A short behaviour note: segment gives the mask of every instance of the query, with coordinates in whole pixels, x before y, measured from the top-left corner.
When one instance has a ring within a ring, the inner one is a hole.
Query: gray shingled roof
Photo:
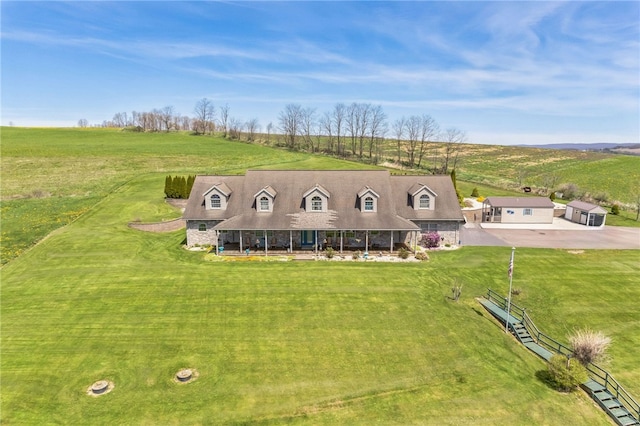
[[[601,207],[593,204],[577,200],[574,200],[567,204],[568,207],[572,207],[576,209],[588,212],[603,214],[607,214],[607,211]]]
[[[451,180],[448,176],[391,176],[386,170],[364,171],[284,171],[248,170],[245,176],[197,176],[183,216],[187,220],[225,220],[215,228],[230,230],[342,229],[347,230],[413,230],[420,229],[410,220],[441,220],[464,221]],[[435,210],[414,210],[409,201],[409,189],[419,181],[438,195],[435,202]],[[203,194],[216,183],[224,183],[231,191],[227,210],[205,210]],[[327,212],[304,212],[303,195],[318,185],[330,195]],[[256,211],[254,195],[268,185],[277,193],[272,212]],[[358,194],[365,186],[379,194],[377,212],[362,212],[359,207]]]
[[[554,204],[548,197],[537,197],[534,196],[530,197],[489,197],[483,202],[494,207],[501,207],[506,208],[510,207],[515,208],[554,208]]]

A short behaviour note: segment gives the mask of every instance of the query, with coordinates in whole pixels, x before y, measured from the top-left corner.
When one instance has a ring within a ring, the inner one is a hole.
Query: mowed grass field
[[[13,153],[9,163],[40,155],[37,145],[50,139],[32,139],[33,151],[21,157],[18,150],[6,146],[3,133],[3,187],[9,179],[16,195],[48,190],[52,196],[28,199],[36,204],[52,198],[84,201],[67,208],[78,216],[2,268],[0,365],[2,398],[1,424],[372,424],[611,424],[607,417],[583,393],[559,394],[535,377],[546,365],[505,334],[474,299],[490,287],[506,294],[509,248],[467,248],[433,253],[427,263],[308,262],[207,262],[203,254],[182,250],[183,233],[149,234],[127,228],[129,220],[155,221],[180,216],[163,201],[164,176],[169,173],[240,173],[245,167],[314,168],[352,168],[358,165],[230,142],[184,136],[184,141],[195,144],[192,166],[169,148],[169,135],[139,135],[159,140],[157,149],[144,144],[128,154],[105,151],[103,155],[117,172],[104,168],[105,183],[80,170],[91,147],[90,141],[53,141],[68,170],[73,191],[56,193],[55,185],[42,178],[38,187],[29,184],[27,171],[6,174],[4,151]],[[526,307],[541,330],[561,340],[575,327],[592,327],[613,337],[609,370],[636,398],[640,393],[640,366],[637,355],[640,339],[639,251],[581,251],[517,249],[514,286],[522,291],[514,302]],[[113,392],[96,398],[86,395],[87,387],[101,378],[115,382]],[[200,374],[195,382],[178,385],[171,380],[179,368],[194,368]],[[106,132],[114,148],[124,148],[130,135]],[[454,283],[463,284],[462,298],[457,304],[447,298]],[[42,160],[42,175],[61,176],[54,165]],[[86,145],[72,154],[66,145]],[[138,164],[135,170],[120,166],[117,162]],[[206,144],[220,144],[217,152]]]
[[[162,200],[162,175],[144,175],[119,188],[78,219],[2,269],[2,424],[82,423],[114,424],[231,424],[254,423],[334,424],[407,423],[448,424],[608,424],[607,417],[582,394],[560,395],[535,377],[545,364],[506,335],[474,299],[489,287],[507,292],[506,267],[510,251],[504,248],[470,248],[433,254],[429,262],[416,264],[348,262],[205,262],[203,254],[182,250],[183,233],[149,234],[127,228],[129,217],[164,215],[169,208]],[[636,349],[640,344],[640,316],[635,308],[639,296],[637,251],[598,251],[573,254],[565,251],[524,249],[517,251],[515,285],[523,290],[519,298],[542,329],[561,338],[574,326],[594,326],[614,336],[612,370],[615,376],[637,394],[640,375]],[[87,387],[101,378],[115,382],[114,391],[97,398],[85,395]],[[178,385],[172,381],[173,374],[185,367],[195,368],[200,376],[193,383]],[[447,299],[454,281],[463,284],[463,296],[457,304]]]

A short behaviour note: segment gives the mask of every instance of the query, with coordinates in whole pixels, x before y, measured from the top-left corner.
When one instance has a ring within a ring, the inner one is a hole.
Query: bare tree
[[[370,123],[370,119],[372,107],[371,104],[358,104],[357,114],[359,116],[357,121],[358,127],[357,126],[358,140],[358,154],[359,158],[363,158],[364,142],[365,138],[367,134]]]
[[[412,168],[416,165],[416,153],[417,145],[419,138],[421,127],[421,117],[413,115],[415,116],[410,116],[405,125],[406,129],[407,145],[407,151],[409,167]]]
[[[445,131],[444,138],[444,157],[442,163],[442,168],[441,172],[444,174],[449,174],[449,166],[451,165],[454,171],[456,167],[461,144],[466,140],[466,134],[457,128],[450,128]]]
[[[435,138],[439,131],[439,127],[435,120],[431,116],[427,115],[422,115],[420,122],[420,146],[418,156],[417,167],[420,168],[422,163],[423,158],[426,151],[426,144],[431,141]]]
[[[83,118],[79,120],[78,121],[78,127],[83,128],[89,127],[88,126],[88,120]]]
[[[314,136],[313,140],[315,140],[315,146],[313,147],[313,151],[316,152],[320,152],[321,148],[321,143],[324,136],[323,133],[323,126],[320,122],[319,120],[315,122],[314,131]]]
[[[346,129],[351,140],[351,154],[355,156],[357,153],[362,158],[363,144],[366,131],[369,105],[357,103],[354,102],[347,108],[345,116]]]
[[[344,143],[341,139],[341,137],[344,133],[345,125],[346,107],[343,103],[339,103],[334,106],[331,114],[332,122],[332,127],[337,139],[336,154],[344,156]]]
[[[117,112],[114,116],[112,120],[114,128],[115,127],[121,127],[121,128],[126,126],[126,113]]]
[[[194,131],[199,134],[204,134],[207,132],[213,132],[213,123],[215,112],[214,106],[212,102],[205,97],[197,102],[194,111],[195,128]]]
[[[159,112],[159,117],[162,124],[162,128],[168,133],[174,126],[174,110],[173,106],[166,106]]]
[[[274,126],[272,122],[269,122],[266,128],[267,130],[267,143],[271,142],[270,141],[270,136],[273,130]]]
[[[288,104],[283,111],[281,111],[279,116],[280,128],[285,138],[286,146],[292,149],[296,149],[297,136],[300,130],[302,117],[303,116],[302,107],[298,104]]]
[[[226,137],[227,135],[229,124],[229,115],[230,109],[227,103],[224,107],[220,107],[220,118],[219,120],[221,129],[223,133],[223,137]]]
[[[319,120],[319,133],[324,134],[327,138],[327,145],[326,150],[331,153],[334,147],[333,128],[333,123],[330,111],[329,113],[327,110]]]
[[[230,117],[228,120],[228,135],[230,139],[235,140],[239,140],[241,139],[242,127],[243,125],[241,120],[237,119],[234,117]]]
[[[256,132],[259,131],[259,122],[257,118],[255,118],[248,120],[245,124],[245,128],[247,132],[247,140],[251,142],[254,141]]]
[[[314,147],[312,137],[314,130],[316,126],[315,113],[315,108],[307,108],[301,109],[300,124],[300,131],[302,135],[305,146],[309,149],[310,153],[314,151]]]
[[[373,152],[375,148],[377,157],[378,152],[377,145],[384,137],[387,131],[387,126],[386,115],[380,105],[370,108],[368,132],[369,138],[369,158],[373,158]]]
[[[181,116],[179,119],[180,124],[180,128],[183,130],[190,130],[191,126],[191,118],[187,116]]]
[[[392,128],[394,135],[396,139],[397,147],[397,162],[399,166],[401,165],[402,141],[405,137],[406,119],[403,115],[403,117],[394,121]]]

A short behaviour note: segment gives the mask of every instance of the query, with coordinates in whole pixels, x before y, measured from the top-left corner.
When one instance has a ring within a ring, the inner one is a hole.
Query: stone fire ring
[[[188,383],[195,380],[198,376],[198,372],[194,369],[190,368],[185,368],[180,370],[176,373],[174,377],[174,381],[178,383]]]
[[[87,390],[87,394],[93,396],[98,396],[106,394],[110,392],[114,387],[114,383],[110,381],[106,380],[101,380],[93,383]]]

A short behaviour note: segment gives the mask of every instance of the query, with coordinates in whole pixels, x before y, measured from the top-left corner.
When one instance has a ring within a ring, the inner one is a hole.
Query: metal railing
[[[603,386],[626,408],[637,421],[640,421],[640,404],[605,370],[590,362],[586,367],[588,373],[591,379]],[[575,356],[573,350],[540,331],[530,318],[525,309],[516,305],[511,302],[508,315],[520,320],[534,341],[539,345],[556,353],[569,357]],[[506,298],[492,290],[488,289],[486,298],[499,307],[506,311],[508,303]]]

